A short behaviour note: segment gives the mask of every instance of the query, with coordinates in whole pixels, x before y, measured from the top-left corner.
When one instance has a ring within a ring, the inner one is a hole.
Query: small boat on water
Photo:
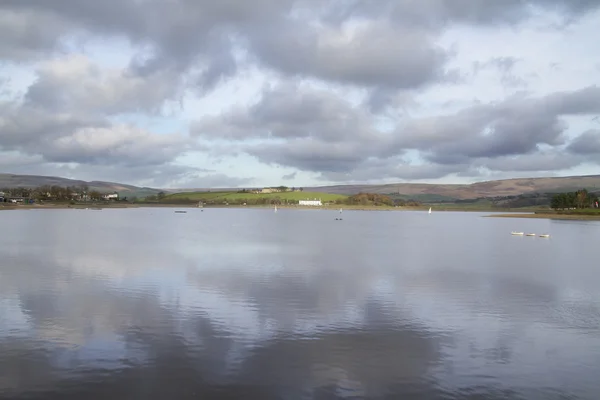
[[[175,213],[187,213],[187,211],[180,210],[176,210]]]
[[[529,233],[524,236],[536,236],[536,234],[534,233]]]
[[[430,215],[432,211],[431,206],[428,211],[428,212]]]
[[[551,236],[548,234],[542,234],[538,236],[544,238],[548,238]]]
[[[512,233],[511,231],[511,235],[516,235],[523,236],[524,234],[524,232],[517,232],[513,231]]]

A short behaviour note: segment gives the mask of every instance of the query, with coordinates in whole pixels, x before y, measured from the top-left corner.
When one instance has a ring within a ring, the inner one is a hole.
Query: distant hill
[[[583,188],[593,191],[600,191],[600,175],[590,175],[587,176],[553,177],[545,178],[524,178],[479,182],[471,184],[434,184],[406,183],[379,185],[347,185],[304,187],[304,192],[317,192],[334,194],[351,195],[363,192],[398,195],[403,198],[411,198],[422,202],[435,201],[447,201],[497,197],[514,196],[537,193],[547,193],[573,191]],[[4,188],[25,187],[29,188],[47,185],[56,185],[62,187],[88,185],[89,189],[101,192],[116,192],[131,196],[143,197],[158,194],[161,190],[167,193],[180,192],[207,192],[211,189],[162,189],[143,187],[104,181],[87,181],[48,176],[4,174],[0,174],[0,190]],[[232,187],[232,189],[213,189],[220,192],[240,190]]]
[[[522,178],[479,182],[471,184],[418,184],[408,183],[377,185],[347,185],[325,186],[304,188],[308,191],[350,195],[362,192],[367,192],[383,194],[397,194],[418,199],[434,198],[457,199],[461,200],[488,197],[494,197],[515,196],[534,193],[548,193],[570,191],[586,188],[591,191],[600,191],[600,175],[591,175],[587,176],[554,177],[544,178]]]
[[[111,182],[74,180],[65,178],[48,176],[28,175],[0,174],[0,190],[3,188],[15,188],[19,187],[28,188],[32,188],[47,185],[53,186],[53,185],[62,187],[87,185],[90,190],[95,190],[101,192],[117,192],[122,196],[143,197],[161,192],[158,189],[122,184]]]

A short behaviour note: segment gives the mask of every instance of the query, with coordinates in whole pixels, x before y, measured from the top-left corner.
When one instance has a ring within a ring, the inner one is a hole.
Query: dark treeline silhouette
[[[574,192],[559,193],[554,195],[551,200],[550,207],[556,210],[575,209],[597,208],[598,200],[597,194],[591,193],[585,189],[581,189]]]
[[[493,208],[504,209],[521,208],[530,207],[545,208],[550,207],[554,209],[585,208],[593,208],[598,198],[598,193],[592,193],[584,189],[575,192],[563,193],[548,193],[540,192],[528,193],[517,195],[486,197],[482,197],[470,199],[447,199],[424,201],[425,204],[438,204],[464,206],[475,206],[485,204]]]

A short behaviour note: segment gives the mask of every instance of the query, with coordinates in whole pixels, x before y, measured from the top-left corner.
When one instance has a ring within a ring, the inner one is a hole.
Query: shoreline
[[[0,205],[0,211],[19,210],[46,209],[112,209],[135,208],[163,208],[186,209],[195,208],[206,209],[241,208],[260,209],[273,209],[275,205],[210,205],[202,207],[190,204],[170,204],[166,203],[160,204],[145,203],[137,204],[97,204],[91,204],[34,204],[12,205]],[[427,211],[427,208],[392,207],[384,206],[365,206],[343,205],[319,206],[277,205],[277,209],[295,209],[318,210],[338,210],[341,208],[345,210],[370,211]]]
[[[227,208],[234,209],[272,209],[276,206],[272,204],[258,205],[241,205],[235,204],[229,205],[219,204],[200,207],[196,204],[150,203],[115,203],[79,203],[75,204],[61,203],[14,204],[0,203],[0,211],[28,210],[75,209],[95,209],[155,208],[190,209],[222,209]],[[482,217],[503,218],[526,218],[580,220],[600,220],[600,215],[560,214],[532,209],[521,210],[517,209],[507,209],[501,210],[486,208],[465,208],[443,207],[438,208],[431,206],[433,213],[442,212],[493,213]],[[415,207],[360,205],[349,205],[333,204],[320,206],[290,205],[277,205],[277,209],[316,210],[323,210],[336,211],[340,209],[350,211],[394,211],[398,212],[409,211],[427,212],[430,206]]]
[[[535,213],[509,214],[503,214],[487,215],[483,217],[496,218],[520,218],[543,219],[568,220],[596,221],[600,221],[600,215],[588,215],[566,214]]]
[[[109,209],[116,208],[120,209],[127,208],[161,208],[188,209],[192,208],[209,209],[237,208],[264,209],[272,209],[276,206],[271,204],[265,205],[206,205],[203,207],[199,207],[195,204],[152,203],[82,203],[72,204],[60,203],[28,204],[4,204],[0,203],[0,211],[43,209]],[[358,205],[343,205],[337,204],[318,206],[282,205],[277,205],[278,209],[326,210],[335,211],[340,209],[351,211],[394,211],[398,212],[407,211],[414,211],[427,212],[430,206],[417,207]],[[508,213],[532,213],[535,211],[529,210],[517,210],[519,209],[499,210],[490,209],[439,207],[431,206],[433,213],[444,212],[505,213],[491,216],[508,215],[513,215]]]

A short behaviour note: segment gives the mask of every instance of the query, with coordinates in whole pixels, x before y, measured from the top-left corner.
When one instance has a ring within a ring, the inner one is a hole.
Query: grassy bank
[[[589,208],[587,209],[564,210],[556,210],[558,211],[551,210],[545,211],[544,214],[561,215],[577,215],[582,216],[580,215],[595,216],[600,216],[600,209],[596,208]]]
[[[600,212],[593,213],[575,212],[556,212],[547,211],[543,212],[528,213],[518,214],[500,214],[488,215],[485,217],[513,218],[524,218],[545,219],[568,220],[595,220],[600,221]],[[579,211],[585,211],[584,209]]]
[[[74,204],[68,203],[45,203],[23,204],[0,204],[0,210],[16,210],[39,209],[75,209],[98,208],[135,208],[140,206],[134,203],[117,202],[109,203],[78,203]]]
[[[263,201],[262,202],[271,200],[290,201],[298,202],[299,200],[314,199],[319,199],[323,202],[333,202],[346,199],[349,196],[343,195],[318,192],[290,192],[268,193],[230,192],[183,192],[171,194],[164,197],[161,202],[197,202],[201,201],[205,203],[245,203],[250,204]]]
[[[76,204],[62,203],[26,204],[14,204],[0,205],[0,210],[18,210],[41,209],[72,209],[115,208],[197,208],[197,203],[188,203],[180,204],[174,203],[142,202],[130,203],[122,202],[118,203],[114,202],[112,203],[80,203]],[[386,211],[397,210],[413,210],[409,208],[381,206],[357,205],[325,205],[317,207],[313,206],[301,206],[297,205],[277,205],[278,209],[309,209],[316,210],[320,209],[331,210],[338,210],[341,208],[345,210],[369,210],[373,211],[378,210]],[[269,204],[259,205],[234,205],[217,204],[215,205],[207,205],[203,207],[207,209],[216,208],[244,208],[273,209],[274,205]]]
[[[148,207],[171,208],[197,208],[197,202],[174,202],[167,200],[162,201],[121,202],[101,202],[69,203],[65,202],[55,203],[48,202],[32,204],[20,204],[0,203],[0,210],[53,209],[75,209],[98,208],[137,208]],[[296,204],[282,204],[276,206],[280,209],[338,210],[341,208],[345,210],[378,211],[417,211],[426,212],[430,206],[426,205],[416,207],[412,206],[363,205],[359,204],[350,205],[344,204],[331,204],[320,206],[303,206]],[[441,207],[435,205],[431,207],[433,212],[502,212],[502,214],[491,215],[498,216],[514,215],[508,213],[521,212],[530,212],[530,214],[514,214],[520,217],[547,218],[548,211],[541,211],[537,209],[524,208],[520,209],[504,209],[477,207],[457,206],[459,207],[445,206]],[[267,208],[271,209],[275,206],[271,204],[225,204],[221,202],[214,204],[206,204],[203,208]],[[573,219],[571,216],[564,219]],[[541,217],[535,215],[542,215]]]

